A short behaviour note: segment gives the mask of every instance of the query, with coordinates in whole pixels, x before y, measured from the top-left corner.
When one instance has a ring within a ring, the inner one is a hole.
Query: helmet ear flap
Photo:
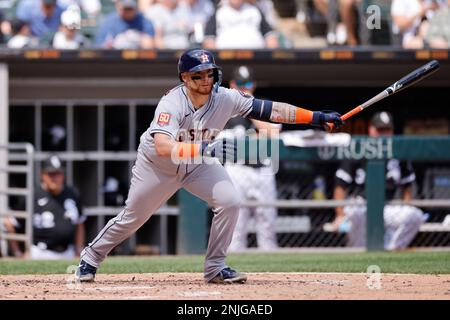
[[[218,68],[214,68],[213,70],[214,78],[214,83],[218,82],[222,79],[218,79],[221,78],[221,73]]]

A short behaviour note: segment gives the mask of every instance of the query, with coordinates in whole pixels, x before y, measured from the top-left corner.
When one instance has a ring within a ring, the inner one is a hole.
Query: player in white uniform
[[[104,227],[93,241],[83,250],[77,274],[79,280],[87,282],[93,281],[98,267],[112,249],[131,235],[147,221],[155,211],[171,197],[178,189],[183,188],[207,202],[213,209],[214,213],[204,267],[204,278],[207,283],[244,283],[247,278],[245,274],[237,272],[226,265],[225,260],[239,213],[239,197],[226,171],[217,159],[235,159],[235,146],[220,139],[213,141],[230,118],[237,116],[247,117],[265,121],[292,123],[307,123],[322,126],[332,123],[339,126],[342,122],[338,113],[332,112],[311,111],[285,103],[261,100],[233,89],[221,88],[221,70],[215,63],[212,53],[201,49],[191,49],[182,54],[178,63],[178,73],[182,84],[172,89],[162,97],[155,112],[155,116],[149,128],[141,137],[137,158],[132,171],[131,185],[124,209]]]
[[[386,250],[397,250],[406,248],[417,234],[424,218],[423,212],[419,208],[409,205],[386,205],[383,212],[385,229],[384,246]],[[356,205],[350,205],[336,208],[336,219],[324,228],[330,231],[338,231],[347,232],[347,246],[364,247],[366,243],[366,206]],[[336,186],[334,193],[334,200],[342,200],[347,196],[355,198],[364,198],[365,173],[365,162],[344,161],[335,173]],[[389,159],[386,163],[386,179],[385,196],[387,201],[393,200],[398,188],[401,192],[402,199],[406,201],[412,199],[412,184],[416,179],[411,163],[407,161],[400,161],[396,159]],[[370,121],[369,136],[376,138],[380,136],[391,136],[393,132],[393,119],[391,114],[383,111],[375,114]]]
[[[264,160],[259,160],[255,163],[235,163],[227,162],[225,165],[226,170],[233,182],[236,189],[241,197],[241,201],[249,200],[252,201],[275,201],[277,198],[276,182],[274,170],[268,158]],[[247,250],[247,238],[249,231],[249,225],[251,217],[253,217],[258,250],[265,251],[272,251],[278,248],[275,226],[277,215],[277,209],[274,207],[263,206],[254,208],[241,206],[239,216],[229,248],[229,252],[238,252]],[[246,118],[238,117],[230,119],[219,137],[223,136],[227,138],[233,137],[238,139],[253,134],[256,136],[261,132],[266,137],[270,138],[277,134],[281,128],[281,124],[274,124]],[[230,83],[230,88],[241,90],[246,93],[253,95],[257,83],[253,80],[252,69],[247,66],[243,65],[236,68],[233,72],[233,77]]]

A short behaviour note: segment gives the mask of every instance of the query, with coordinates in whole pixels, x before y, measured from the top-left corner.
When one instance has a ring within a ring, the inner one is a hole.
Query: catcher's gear
[[[220,139],[209,143],[203,141],[201,151],[202,155],[208,157],[213,157],[218,158],[221,163],[230,162],[236,163],[237,159],[237,150],[236,145],[232,140]]]
[[[215,64],[215,60],[213,55],[210,51],[202,49],[192,49],[183,53],[178,62],[178,73],[180,81],[183,81],[181,75],[182,73],[187,72],[196,72],[205,70],[209,69],[213,69],[214,75],[214,88],[217,90],[221,83],[222,79],[222,72],[220,67]]]

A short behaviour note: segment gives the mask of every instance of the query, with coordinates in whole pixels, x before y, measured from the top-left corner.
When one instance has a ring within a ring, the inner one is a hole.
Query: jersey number
[[[38,228],[39,229],[50,229],[55,227],[55,219],[53,213],[49,211],[44,211],[42,214],[36,213],[33,216],[33,221],[34,227]]]

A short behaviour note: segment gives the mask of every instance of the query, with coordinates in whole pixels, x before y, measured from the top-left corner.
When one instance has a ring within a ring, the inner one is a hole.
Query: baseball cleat
[[[77,279],[81,282],[94,282],[95,276],[97,269],[97,268],[89,264],[83,260],[81,260],[77,270]]]
[[[246,282],[247,278],[246,274],[237,272],[229,267],[225,267],[227,268],[222,269],[214,278],[209,281],[209,283],[222,284],[227,284],[240,283],[242,284]]]

